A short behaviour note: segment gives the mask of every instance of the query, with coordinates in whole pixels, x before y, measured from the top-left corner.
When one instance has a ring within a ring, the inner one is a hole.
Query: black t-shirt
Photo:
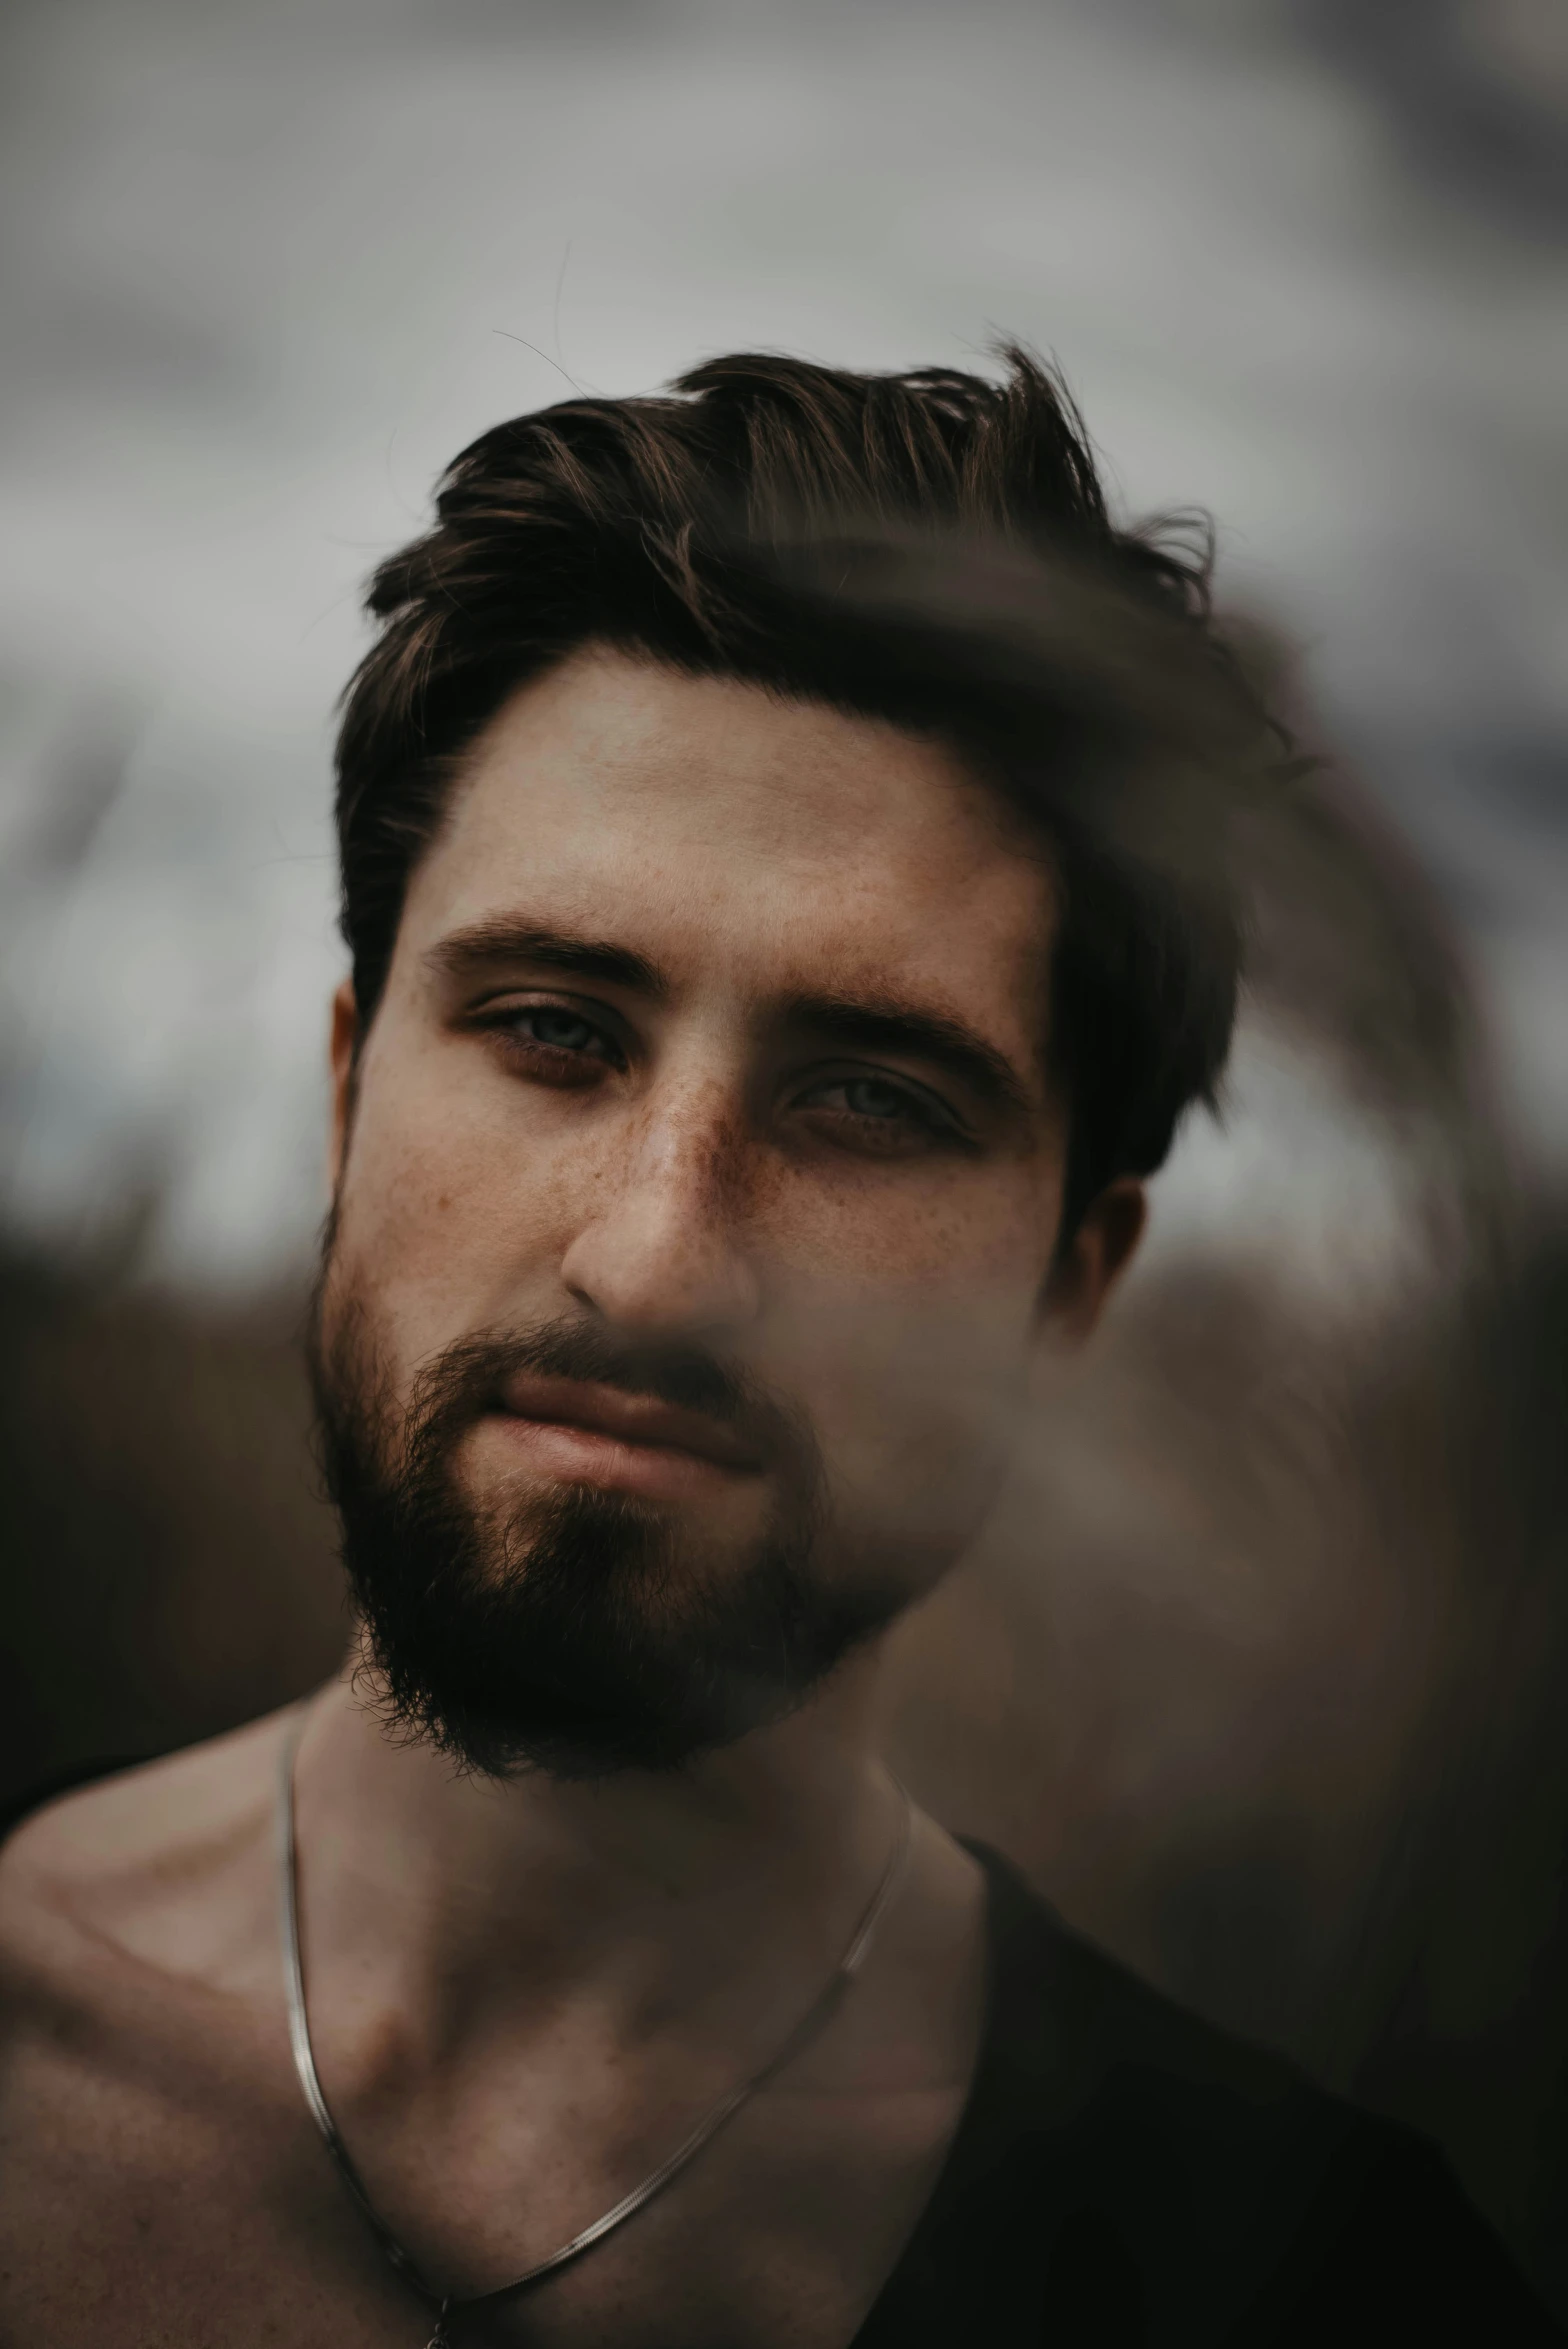
[[[980,2058],[966,2111],[931,2200],[853,2349],[1200,2349],[1396,2349],[1445,2340],[1503,2349],[1564,2339],[1435,2150],[1416,2134],[1364,2114],[1315,2088],[1284,2060],[1230,2038],[1181,2010],[1068,1930],[996,1853],[971,1845],[986,1871],[990,1897],[989,2005]]]
[[[1374,2349],[1454,2342],[1486,2349],[1529,2349],[1566,2340],[1427,2141],[1319,2091],[1285,2061],[1194,2019],[1070,1931],[996,1853],[971,1843],[988,1881],[988,2004],[977,2068],[962,2118],[928,2205],[850,2349]],[[75,1770],[0,1813],[0,1837],[40,1801],[120,1765]]]

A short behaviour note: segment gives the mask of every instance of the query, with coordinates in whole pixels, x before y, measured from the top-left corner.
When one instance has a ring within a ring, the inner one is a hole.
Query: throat
[[[618,2013],[629,2044],[737,1976],[782,1962],[804,1976],[825,1964],[886,1856],[898,1798],[873,1749],[874,1657],[858,1657],[793,1716],[677,1772],[623,1771],[586,1784],[531,1771],[502,1782],[460,1772],[430,1745],[388,1738],[373,1706],[373,1666],[361,1653],[312,1705],[300,1734],[295,1774],[306,1925],[316,1920],[327,1947],[356,1947],[363,1980],[406,2016],[427,2018],[413,2036],[446,2045],[483,2019],[590,1994]]]

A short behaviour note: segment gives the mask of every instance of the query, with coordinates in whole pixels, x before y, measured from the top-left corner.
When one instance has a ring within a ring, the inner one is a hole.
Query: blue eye
[[[599,1041],[596,1029],[582,1016],[561,1007],[536,1005],[514,1015],[514,1024],[532,1035],[535,1041],[548,1047],[575,1052],[585,1051]]]
[[[963,1142],[962,1130],[938,1098],[888,1078],[867,1074],[825,1079],[800,1098],[799,1107],[812,1114],[818,1130],[843,1147],[897,1155]]]
[[[522,1004],[504,1003],[483,1009],[476,1024],[490,1031],[521,1073],[538,1082],[553,1085],[586,1083],[625,1065],[621,1050],[603,1025],[568,1004],[550,1003]]]
[[[918,1106],[910,1096],[888,1082],[872,1078],[855,1078],[843,1081],[840,1087],[846,1106],[853,1114],[876,1119],[913,1118],[922,1123]]]

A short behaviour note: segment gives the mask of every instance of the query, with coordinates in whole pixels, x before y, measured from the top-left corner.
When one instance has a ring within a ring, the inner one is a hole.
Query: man
[[[1225,831],[1234,807],[1279,777],[1278,748],[1207,631],[1199,566],[1111,526],[1073,410],[1048,374],[1016,352],[1002,384],[940,371],[883,379],[752,357],[702,367],[665,400],[581,400],[490,432],[447,475],[434,529],[376,574],[378,639],[348,693],[338,809],[350,978],[333,1007],[334,1191],[311,1342],[324,1449],[359,1625],[343,1676],[302,1709],[46,1804],[15,1829],[0,1865],[5,2034],[0,2087],[0,2326],[49,2349],[523,2342],[549,2349],[809,2349],[1421,2339],[1444,2316],[1492,2344],[1552,2336],[1434,2156],[1176,2012],[1078,1941],[992,1857],[915,1815],[876,1757],[879,1638],[966,1548],[998,1489],[1017,1430],[1090,1331],[1141,1233],[1144,1182],[1223,1065],[1238,975]]]

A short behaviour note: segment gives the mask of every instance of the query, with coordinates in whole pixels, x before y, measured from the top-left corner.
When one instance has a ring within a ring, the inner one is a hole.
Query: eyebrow
[[[448,979],[468,979],[493,966],[524,963],[627,988],[659,1001],[669,994],[668,982],[649,959],[624,946],[501,919],[473,925],[448,935],[427,953],[426,964]]]

